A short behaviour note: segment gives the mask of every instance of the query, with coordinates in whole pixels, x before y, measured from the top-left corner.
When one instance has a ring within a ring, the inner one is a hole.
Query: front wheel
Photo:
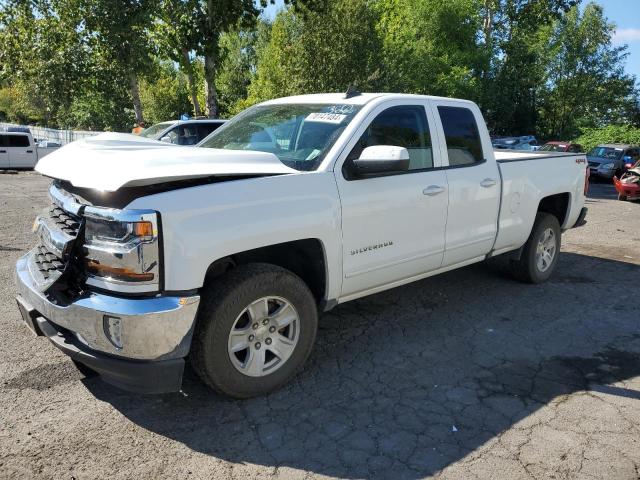
[[[621,201],[625,201],[627,200],[627,196],[622,194],[618,194],[618,200]]]
[[[529,283],[540,283],[546,281],[552,274],[559,256],[561,244],[561,232],[559,222],[555,216],[544,212],[539,212],[536,217],[532,231],[525,245],[519,260],[511,262],[512,271],[517,280]]]
[[[290,380],[304,364],[313,346],[317,329],[318,314],[314,297],[305,283],[293,273],[277,266],[265,264],[251,264],[240,266],[211,282],[205,289],[194,335],[191,360],[195,370],[205,383],[217,391],[235,398],[247,398],[264,394],[276,389]]]

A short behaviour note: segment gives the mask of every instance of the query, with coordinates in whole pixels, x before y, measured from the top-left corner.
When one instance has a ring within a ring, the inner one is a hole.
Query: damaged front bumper
[[[25,322],[38,335],[46,336],[58,348],[75,360],[98,372],[106,382],[127,390],[145,393],[160,393],[180,390],[185,358],[189,351],[199,300],[199,295],[181,296],[164,296],[129,298],[90,292],[84,294],[69,304],[62,304],[41,291],[33,279],[29,268],[32,252],[18,260],[16,267],[17,302]]]
[[[619,196],[631,200],[640,199],[640,169],[635,169],[629,171],[620,178],[614,177],[613,182],[617,192],[618,192]]]

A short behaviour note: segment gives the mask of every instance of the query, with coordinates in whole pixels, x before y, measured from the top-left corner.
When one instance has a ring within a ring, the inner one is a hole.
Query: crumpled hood
[[[103,133],[98,135],[74,142],[60,148],[41,159],[36,166],[35,170],[46,176],[68,181],[74,186],[109,191],[115,191],[123,187],[148,185],[170,181],[212,176],[243,176],[299,173],[298,171],[282,164],[274,154],[254,151],[240,151],[178,146],[128,134],[112,133]]]

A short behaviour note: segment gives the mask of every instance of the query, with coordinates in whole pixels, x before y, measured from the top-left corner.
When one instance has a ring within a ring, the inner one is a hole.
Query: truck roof
[[[432,96],[408,94],[390,93],[358,93],[345,99],[346,93],[319,93],[317,94],[299,95],[280,98],[263,102],[264,105],[273,104],[295,104],[293,103],[306,104],[324,103],[331,104],[343,104],[364,105],[375,99],[382,97],[392,99],[425,99],[446,100],[450,101],[474,103],[468,100],[452,99],[454,98]]]

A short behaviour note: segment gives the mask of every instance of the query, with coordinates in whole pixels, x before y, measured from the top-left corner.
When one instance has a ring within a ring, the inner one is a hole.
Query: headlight
[[[146,210],[120,210],[92,207],[86,207],[84,213],[85,221],[85,257],[88,276],[87,284],[105,289],[123,292],[150,292],[159,290],[160,280],[158,216],[157,212]]]
[[[614,169],[615,167],[614,163],[605,163],[600,166],[601,169],[608,170]]]

